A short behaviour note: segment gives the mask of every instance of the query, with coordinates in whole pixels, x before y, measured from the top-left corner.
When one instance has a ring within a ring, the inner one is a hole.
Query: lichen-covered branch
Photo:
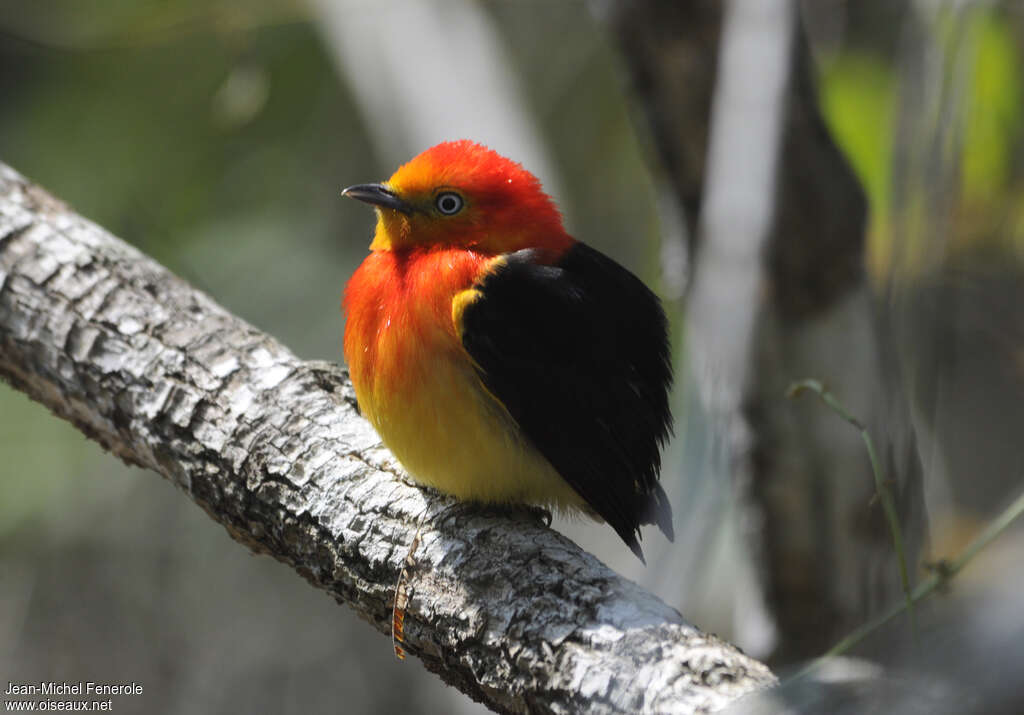
[[[527,513],[498,514],[463,508],[410,484],[370,427],[357,414],[349,382],[342,368],[299,360],[277,341],[237,318],[144,255],[78,215],[0,163],[0,375],[126,461],[153,470],[171,480],[243,544],[286,563],[385,633],[389,632],[393,588],[420,515],[428,511],[410,578],[411,596],[405,624],[407,649],[446,681],[496,710],[514,712],[704,712],[720,708],[744,693],[775,682],[766,667],[684,622],[676,611],[620,576]]]

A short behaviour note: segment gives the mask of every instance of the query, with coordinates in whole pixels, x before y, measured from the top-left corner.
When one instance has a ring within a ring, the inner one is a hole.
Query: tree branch
[[[406,648],[446,681],[497,711],[702,712],[718,709],[746,692],[775,683],[765,666],[684,622],[678,613],[524,512],[496,514],[474,509],[448,509],[452,502],[413,486],[354,408],[354,394],[342,368],[299,360],[278,342],[237,318],[144,255],[78,215],[0,163],[0,375],[127,462],[156,471],[175,483],[238,541],[287,564],[385,633],[389,632],[393,588],[421,512],[428,511],[410,579],[411,596],[405,623]]]

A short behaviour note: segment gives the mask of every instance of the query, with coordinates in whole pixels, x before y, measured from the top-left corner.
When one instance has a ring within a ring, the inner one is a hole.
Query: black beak
[[[413,207],[401,199],[392,191],[382,184],[362,184],[348,187],[341,192],[344,196],[377,206],[396,210],[408,214],[413,213]]]

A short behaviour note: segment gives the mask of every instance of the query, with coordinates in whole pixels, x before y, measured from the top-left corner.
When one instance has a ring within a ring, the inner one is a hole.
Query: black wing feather
[[[554,265],[537,264],[534,251],[526,250],[512,254],[476,286],[483,296],[466,306],[462,316],[462,340],[488,390],[504,404],[525,435],[593,509],[608,522],[642,560],[638,537],[640,524],[657,523],[668,538],[673,539],[671,507],[658,481],[660,448],[672,429],[667,393],[672,380],[666,317],[656,296],[629,271],[585,244],[577,243]]]

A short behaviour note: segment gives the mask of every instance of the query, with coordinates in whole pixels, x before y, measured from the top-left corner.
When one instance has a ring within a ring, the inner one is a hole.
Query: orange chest
[[[435,249],[431,250],[402,252],[383,251],[370,253],[346,286],[343,304],[346,316],[344,352],[360,403],[372,410],[380,395],[405,391],[422,382],[425,374],[436,368],[438,361],[468,361],[452,321],[452,299],[459,292],[472,286],[489,257],[461,249]]]

